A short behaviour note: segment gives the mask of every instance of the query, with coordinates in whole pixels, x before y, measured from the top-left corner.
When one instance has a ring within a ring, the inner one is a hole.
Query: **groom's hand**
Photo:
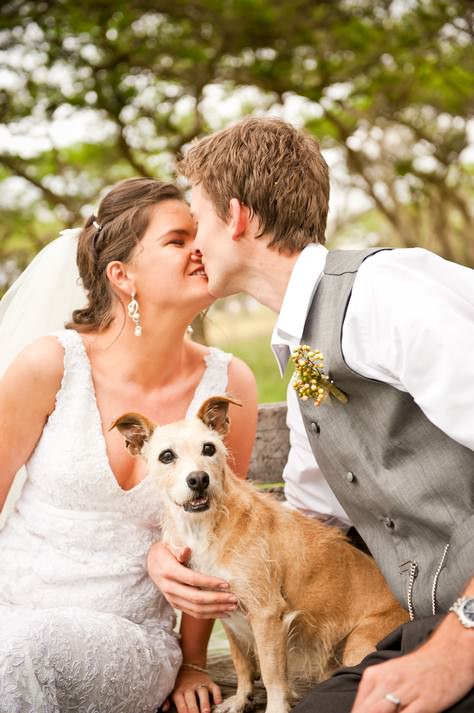
[[[427,642],[413,652],[387,662],[367,668],[362,677],[355,702],[351,713],[395,713],[394,703],[386,699],[386,694],[393,694],[401,701],[400,710],[404,713],[441,713],[463,698],[474,686],[474,629],[468,630],[463,628],[451,613],[445,619]]]
[[[229,590],[229,584],[221,579],[195,572],[185,566],[191,555],[191,548],[185,548],[175,556],[165,543],[157,542],[150,548],[147,559],[147,566],[150,577],[163,594],[172,607],[196,618],[212,619],[225,617],[227,613],[234,611],[237,607],[237,598]]]

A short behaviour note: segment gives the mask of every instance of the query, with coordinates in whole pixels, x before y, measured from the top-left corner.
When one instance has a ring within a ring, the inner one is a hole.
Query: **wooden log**
[[[208,657],[208,669],[214,681],[220,686],[222,693],[224,699],[234,694],[236,689],[236,676],[232,661],[229,655],[214,654]],[[262,682],[259,678],[254,685],[254,695],[255,713],[264,713],[266,706],[266,693]],[[316,683],[307,679],[296,679],[293,683],[294,691],[296,695],[295,702],[303,697]]]
[[[258,417],[256,439],[250,463],[248,478],[257,482],[274,483],[282,482],[282,472],[287,460],[289,448],[289,432],[286,423],[287,406],[285,401],[276,403],[260,404],[258,410]]]

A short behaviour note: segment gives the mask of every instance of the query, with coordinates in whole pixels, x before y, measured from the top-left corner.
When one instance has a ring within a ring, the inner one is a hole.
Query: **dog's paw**
[[[220,704],[212,708],[212,713],[252,713],[255,708],[255,703],[251,697],[241,698],[243,697],[235,695],[226,699]]]

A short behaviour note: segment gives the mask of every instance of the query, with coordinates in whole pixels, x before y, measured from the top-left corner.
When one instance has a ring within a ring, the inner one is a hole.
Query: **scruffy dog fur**
[[[238,479],[227,465],[227,454],[222,438],[228,430],[227,406],[235,401],[223,396],[209,398],[201,407],[197,418],[158,427],[140,414],[125,414],[114,423],[124,436],[129,451],[144,458],[162,496],[161,519],[163,538],[173,550],[188,546],[193,550],[190,565],[193,569],[226,579],[239,601],[239,609],[223,621],[238,679],[237,693],[213,709],[217,713],[241,713],[251,709],[253,681],[259,669],[267,694],[267,713],[287,713],[290,708],[290,684],[292,672],[306,672],[313,680],[326,678],[338,664],[354,665],[375,648],[375,643],[407,619],[407,614],[397,603],[372,559],[352,546],[339,531],[288,509],[269,495],[258,492],[252,484]]]

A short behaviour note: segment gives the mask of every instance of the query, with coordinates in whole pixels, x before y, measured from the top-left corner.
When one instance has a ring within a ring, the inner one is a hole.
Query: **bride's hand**
[[[178,713],[210,713],[212,704],[217,704],[222,702],[222,697],[220,689],[218,685],[214,683],[206,672],[188,668],[184,665],[180,670],[177,677],[174,689],[169,698],[174,704]],[[170,704],[168,700],[162,707],[163,712],[170,710]]]
[[[195,572],[185,566],[191,555],[191,548],[184,548],[176,557],[163,542],[156,542],[149,550],[147,561],[148,572],[151,578],[173,608],[177,609],[195,618],[208,619],[221,618],[237,608],[237,598],[230,592],[228,583],[221,579]]]

